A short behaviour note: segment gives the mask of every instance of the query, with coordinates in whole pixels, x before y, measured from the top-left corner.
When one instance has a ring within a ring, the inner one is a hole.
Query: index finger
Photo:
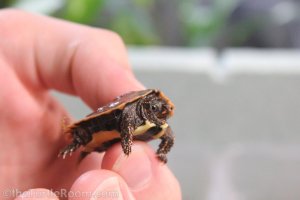
[[[0,23],[2,27],[0,31],[0,35],[2,39],[0,43],[1,48],[0,53],[4,54],[4,58],[9,65],[14,67],[15,71],[27,86],[31,88],[42,89],[54,89],[76,95],[80,96],[84,101],[94,109],[118,95],[133,90],[144,88],[135,78],[129,66],[126,49],[120,37],[115,33],[102,29],[98,29],[76,24],[55,19],[14,10],[4,10],[0,12]]]

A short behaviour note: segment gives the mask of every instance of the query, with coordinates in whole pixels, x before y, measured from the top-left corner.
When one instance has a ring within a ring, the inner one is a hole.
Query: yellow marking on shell
[[[101,132],[94,133],[91,141],[84,147],[84,151],[89,152],[95,151],[94,150],[94,149],[100,146],[105,142],[110,141],[117,138],[120,138],[120,134],[116,131],[99,131]]]
[[[144,133],[150,129],[151,128],[157,125],[153,124],[155,123],[151,123],[151,122],[147,120],[145,123],[145,125],[140,126],[135,129],[133,133],[133,135],[140,135]]]
[[[160,127],[162,130],[157,134],[152,137],[155,139],[157,139],[164,135],[167,128],[168,128],[168,124],[166,123],[160,126]]]

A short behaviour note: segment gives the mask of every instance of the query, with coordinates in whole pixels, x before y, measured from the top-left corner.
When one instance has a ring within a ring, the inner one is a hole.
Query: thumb
[[[134,199],[126,184],[119,175],[113,172],[106,170],[93,170],[85,173],[78,178],[72,186],[68,194],[68,200],[96,200],[107,199],[130,200]]]
[[[139,142],[135,142],[132,148],[132,153],[127,157],[123,154],[122,149],[120,145],[115,145],[107,151],[103,159],[102,168],[107,169],[114,171],[120,175],[126,182],[129,188],[136,199],[141,199],[145,200],[150,199],[154,199],[158,200],[169,199],[176,200],[181,199],[181,193],[179,183],[175,177],[166,165],[161,163],[156,157],[156,155],[150,147],[145,143]]]

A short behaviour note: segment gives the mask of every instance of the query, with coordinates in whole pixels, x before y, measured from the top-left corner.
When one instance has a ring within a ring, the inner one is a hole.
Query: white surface
[[[219,70],[225,71],[229,74],[234,73],[256,73],[260,74],[267,73],[300,73],[300,50],[294,49],[295,50],[287,49],[242,49],[227,49],[218,55],[212,48],[196,48],[192,49],[178,48],[166,48],[152,47],[146,48],[130,47],[129,52],[130,60],[135,70],[167,70],[178,71],[184,73],[189,73],[187,72],[196,73],[200,72],[209,73],[218,73]]]
[[[253,73],[262,74],[266,73],[269,74],[273,73],[282,74],[291,74],[300,73],[300,50],[268,49],[269,50],[247,49],[230,49],[225,51],[219,59],[221,67],[224,67],[230,73]]]
[[[217,57],[215,51],[209,48],[201,49],[172,48],[162,47],[164,48],[156,47],[141,48],[135,47],[129,47],[129,57],[134,69],[139,70],[151,71],[158,70],[168,71],[168,70],[181,72],[184,73],[206,72],[210,73],[211,70],[214,70],[213,66],[216,66]]]

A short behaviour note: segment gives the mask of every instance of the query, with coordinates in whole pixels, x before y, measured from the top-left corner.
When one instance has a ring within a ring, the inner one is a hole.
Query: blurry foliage
[[[126,43],[138,45],[157,44],[163,44],[164,42],[157,29],[157,23],[155,20],[155,4],[159,1],[147,0],[120,1],[116,0],[88,0],[84,1],[80,0],[67,0],[61,11],[57,16],[75,22],[108,28],[119,33],[124,39]],[[194,0],[178,1],[169,1],[169,5],[174,3],[179,4],[174,12],[178,13],[181,24],[180,27],[182,30],[185,43],[182,45],[193,46],[211,46],[214,42],[229,16],[237,4],[236,0],[230,0],[224,1],[214,0],[212,5],[206,6],[201,5],[198,1]],[[162,13],[156,13],[160,16],[164,16]],[[168,28],[168,23],[164,25]]]
[[[89,24],[94,21],[97,16],[97,12],[101,12],[104,4],[104,0],[66,0],[65,3],[64,10],[62,13],[61,17],[67,20],[84,24]]]
[[[43,2],[44,7],[46,2],[50,3],[56,2],[52,10],[46,9],[39,9],[45,13],[60,18],[79,23],[110,29],[120,34],[127,44],[142,45],[171,45],[194,46],[213,46],[219,48],[226,46],[241,46],[246,44],[250,39],[254,32],[265,26],[264,16],[253,16],[239,21],[239,16],[232,17],[234,13],[243,0],[171,0],[125,0],[121,1],[115,0],[0,0],[0,6],[3,7],[18,5],[22,2],[31,3],[32,7],[39,3]]]
[[[159,39],[155,33],[152,24],[151,17],[148,15],[149,11],[149,7],[151,7],[152,1],[146,0],[123,1],[112,0],[108,1],[102,0],[67,0],[64,5],[60,12],[56,13],[55,16],[71,21],[80,23],[110,29],[120,34],[124,39],[126,43],[143,45],[150,44],[159,44]]]
[[[202,5],[198,3],[197,6],[197,1],[193,0],[187,0],[182,3],[180,9],[181,7],[181,12],[183,20],[183,23],[189,39],[188,41],[188,45],[197,46],[203,46],[212,45],[218,36],[222,29],[224,25],[225,26],[228,19],[233,10],[237,4],[237,0],[227,0],[225,1],[213,0],[211,5]]]
[[[15,0],[0,0],[0,8],[8,7],[9,6],[15,3]]]
[[[105,27],[117,32],[123,37],[126,43],[133,44],[143,45],[154,44],[159,44],[159,39],[157,35],[153,26],[153,22],[149,14],[149,9],[151,6],[151,1],[147,0],[136,0],[132,2],[119,1],[109,0],[106,5],[107,7],[106,12],[106,16],[104,12],[104,17],[107,17],[106,23],[102,23]]]

